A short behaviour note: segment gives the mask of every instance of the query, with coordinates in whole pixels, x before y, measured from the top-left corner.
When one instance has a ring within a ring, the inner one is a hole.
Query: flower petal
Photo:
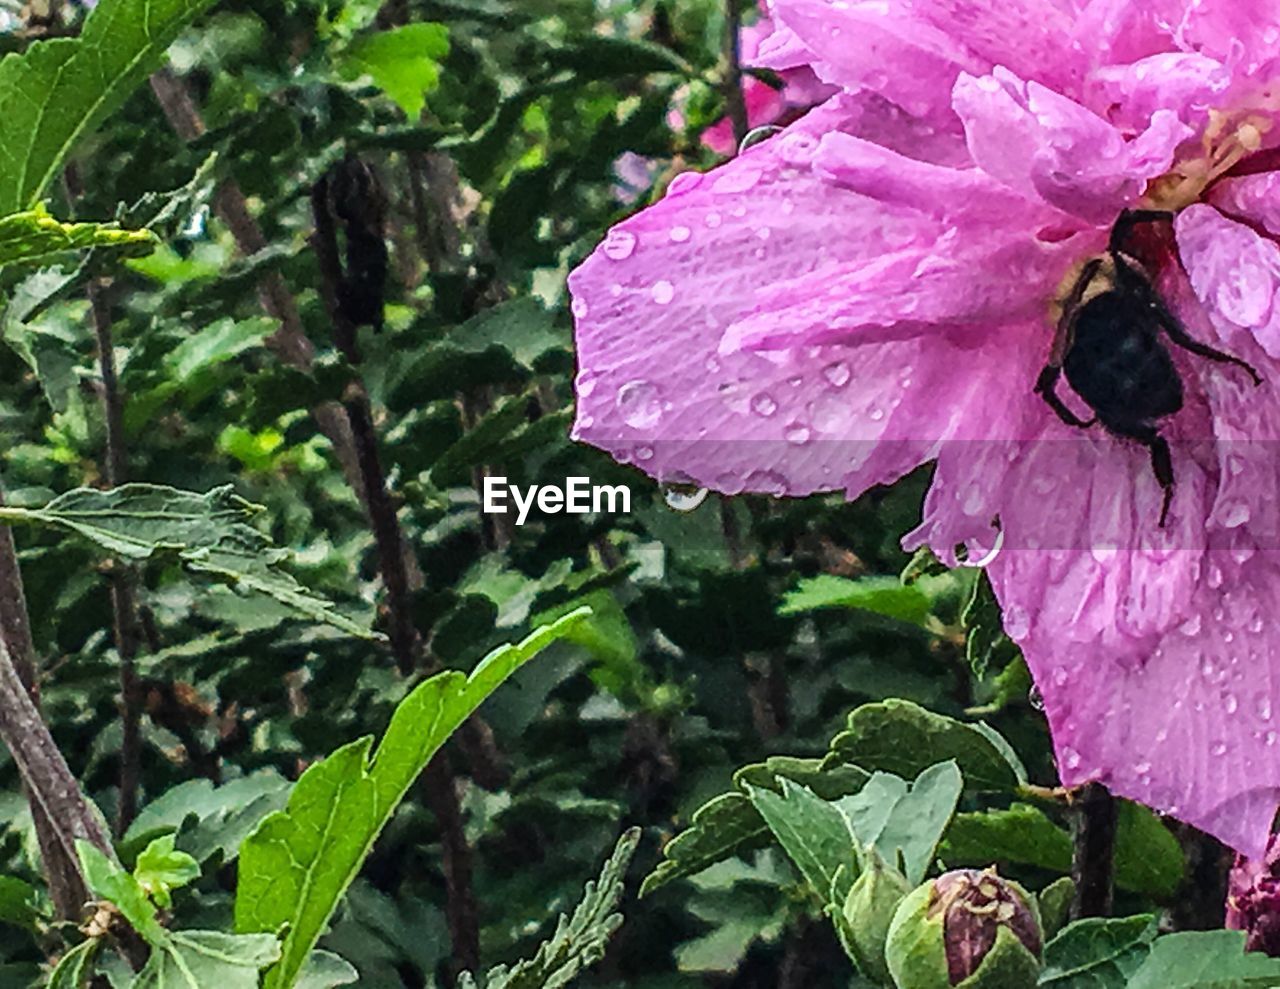
[[[987,77],[960,76],[954,88],[953,103],[964,124],[973,160],[988,173],[1027,196],[1036,196],[1066,212],[1096,224],[1111,224],[1120,211],[1137,199],[1148,180],[1169,169],[1176,147],[1193,133],[1172,111],[1162,110],[1154,115],[1150,126],[1133,140],[1083,106],[1034,82],[1026,83],[999,66]]]
[[[1230,328],[1219,326],[1224,322],[1249,331],[1269,356],[1280,356],[1280,305],[1276,295],[1280,288],[1280,245],[1259,235],[1247,226],[1228,219],[1211,206],[1196,204],[1182,211],[1175,222],[1179,253],[1195,293],[1208,310],[1226,343],[1231,343]]]
[[[1225,179],[1215,184],[1210,193],[1210,202],[1225,214],[1247,220],[1264,228],[1269,233],[1280,237],[1280,172],[1273,171],[1247,176]]]

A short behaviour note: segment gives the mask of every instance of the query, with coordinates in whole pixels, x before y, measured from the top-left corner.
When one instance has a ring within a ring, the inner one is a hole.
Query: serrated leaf
[[[14,877],[0,876],[0,922],[34,931],[38,929],[47,914],[38,890],[30,884]]]
[[[1260,952],[1244,952],[1245,932],[1218,930],[1174,933],[1157,938],[1143,963],[1127,984],[1126,989],[1273,989],[1280,984],[1280,959],[1272,958]]]
[[[808,789],[785,778],[780,779],[781,795],[766,789],[748,787],[747,792],[754,806],[779,842],[816,893],[825,899],[834,886],[838,871],[854,862],[856,854],[855,840],[846,819],[835,804],[821,799]]]
[[[1132,974],[1136,972],[1145,960],[1157,933],[1155,919],[1151,914],[1119,919],[1089,918],[1068,925],[1045,946],[1044,965],[1038,984],[1056,989],[1125,989]]]
[[[189,884],[200,876],[200,867],[194,858],[185,852],[174,850],[175,836],[169,833],[150,842],[137,859],[132,875],[143,890],[162,908],[169,908],[172,902],[171,891]]]
[[[997,861],[1032,866],[1065,874],[1071,870],[1072,849],[1070,835],[1037,807],[1016,802],[1007,809],[957,815],[946,836],[940,855],[949,865],[982,867]],[[1178,841],[1149,810],[1126,800],[1119,804],[1114,877],[1119,888],[1164,900],[1174,894],[1182,878],[1184,861]]]
[[[87,223],[66,223],[55,219],[41,203],[32,209],[0,217],[0,269],[9,266],[40,266],[66,253],[93,249],[122,251],[134,255],[147,253],[158,243],[155,235],[145,230],[123,230],[113,224]]]
[[[912,886],[921,883],[932,861],[938,844],[947,828],[963,790],[963,781],[960,770],[954,761],[948,761],[926,768],[914,780],[909,791],[898,799],[874,843],[875,847],[891,865],[898,865]]]
[[[507,677],[551,643],[567,635],[590,611],[582,609],[540,628],[519,643],[500,647],[480,662],[469,677],[449,670],[421,683],[397,708],[381,743],[371,757],[372,739],[366,737],[341,748],[307,770],[295,785],[286,810],[268,816],[242,844],[235,912],[238,932],[286,932],[280,963],[269,971],[264,984],[269,989],[290,987],[377,837],[410,786],[446,739]]]
[[[625,874],[640,838],[640,829],[633,828],[623,834],[595,881],[587,883],[583,897],[571,916],[560,915],[554,935],[541,945],[534,957],[518,963],[514,967],[499,966],[489,972],[484,981],[485,989],[561,989],[588,967],[602,959],[609,940],[622,924],[623,919],[616,909],[621,900]]]
[[[280,944],[273,934],[234,935],[216,931],[170,932],[165,941],[154,948],[148,962],[130,985],[130,989],[257,989],[261,970],[274,963],[280,955]]]
[[[165,553],[173,554],[188,570],[212,576],[236,588],[265,594],[306,616],[360,638],[375,639],[379,636],[341,614],[331,603],[306,589],[280,567],[288,553],[273,546],[265,536],[244,522],[261,509],[236,496],[229,485],[201,493],[155,485],[131,484],[105,490],[82,488],[67,492],[40,508],[0,507],[0,521],[11,523],[38,523],[69,531],[116,555],[140,561]]]
[[[417,121],[425,104],[425,95],[435,89],[439,82],[440,62],[449,52],[448,31],[444,24],[433,23],[415,23],[363,35],[354,41],[338,61],[339,70],[346,78],[354,79],[367,74],[375,84],[403,109],[410,121]]]
[[[641,885],[642,897],[677,879],[689,876],[729,857],[769,843],[772,833],[746,793],[746,786],[780,791],[782,778],[804,785],[824,799],[831,800],[858,792],[870,777],[857,767],[844,766],[822,769],[820,760],[785,757],[772,757],[764,763],[741,767],[734,776],[735,791],[717,796],[697,809],[685,830],[671,839],[663,849],[663,859]]]
[[[853,764],[868,770],[880,769],[910,779],[931,765],[950,759],[955,760],[967,785],[977,790],[1016,791],[1025,780],[1025,771],[1007,744],[997,744],[992,737],[999,738],[991,728],[964,723],[929,711],[911,702],[899,699],[861,706],[849,715],[848,727],[832,740],[828,761]]]
[[[38,41],[19,53],[8,54],[0,63],[0,216],[32,207],[56,175],[75,144],[115,111],[144,79],[161,65],[165,50],[184,27],[211,4],[211,0],[100,0],[86,20],[80,37]]]
[[[101,939],[91,939],[81,943],[68,951],[63,955],[50,975],[46,989],[84,989],[93,973],[92,963],[101,944]]]
[[[87,887],[97,898],[111,901],[139,935],[154,947],[164,943],[169,933],[157,920],[156,909],[134,877],[108,858],[97,848],[86,841],[77,839],[76,850]]]
[[[297,979],[292,989],[333,989],[333,987],[354,984],[359,980],[359,973],[349,962],[333,953],[319,950],[313,950]]]
[[[838,607],[860,609],[917,625],[924,624],[932,609],[932,598],[921,588],[920,583],[906,584],[894,577],[866,577],[855,580],[828,574],[802,579],[795,588],[784,595],[782,604],[778,609],[779,615],[793,615],[815,610]]]

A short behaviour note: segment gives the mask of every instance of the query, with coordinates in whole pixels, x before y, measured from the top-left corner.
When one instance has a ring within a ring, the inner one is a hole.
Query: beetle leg
[[[1081,428],[1087,428],[1093,425],[1097,419],[1082,420],[1061,400],[1056,391],[1056,384],[1061,373],[1061,367],[1050,364],[1041,371],[1034,389],[1066,425]]]

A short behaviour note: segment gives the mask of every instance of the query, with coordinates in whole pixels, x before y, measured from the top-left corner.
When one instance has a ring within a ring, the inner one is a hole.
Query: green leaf
[[[1273,989],[1280,984],[1280,960],[1258,952],[1244,952],[1245,932],[1218,930],[1175,933],[1157,938],[1145,961],[1128,982],[1126,989]]]
[[[414,23],[389,30],[363,35],[350,45],[339,61],[339,71],[345,78],[354,79],[367,74],[375,84],[400,106],[411,121],[417,120],[425,104],[425,95],[435,89],[439,83],[440,62],[449,52],[448,31],[444,25],[433,23]]]
[[[783,777],[781,781],[781,795],[766,789],[746,788],[754,806],[779,842],[816,893],[825,900],[833,889],[837,873],[843,865],[846,869],[856,860],[856,845],[847,821],[835,804],[821,799],[810,790]]]
[[[169,935],[157,918],[156,909],[134,877],[108,858],[96,847],[83,840],[77,840],[76,847],[86,885],[96,897],[112,902],[138,934],[154,947],[163,944]]]
[[[1046,944],[1044,955],[1044,966],[1038,985],[1062,989],[1126,989],[1130,978],[1144,962],[1157,933],[1155,919],[1151,914],[1119,919],[1090,918],[1072,923]]]
[[[1072,857],[1072,844],[1069,834],[1057,825],[1040,809],[1029,804],[1014,803],[1008,809],[958,814],[952,823],[940,851],[941,858],[951,867],[967,866],[982,867],[998,862],[1033,866],[1063,873],[1069,871]]]
[[[499,347],[507,351],[516,362],[527,370],[532,370],[538,358],[553,349],[567,349],[569,342],[567,332],[557,329],[553,316],[539,300],[530,296],[520,296],[484,310],[453,330],[446,339],[448,344],[464,353],[482,353],[492,347]]]
[[[0,216],[33,206],[58,172],[71,149],[123,103],[133,90],[161,65],[164,53],[180,31],[209,5],[212,0],[101,0],[87,17],[80,37],[38,41],[19,53],[11,53],[0,62]]]
[[[93,973],[92,963],[101,944],[101,939],[95,938],[83,942],[66,952],[61,958],[49,978],[46,989],[84,989]]]
[[[633,828],[623,834],[596,880],[587,884],[582,898],[571,916],[560,915],[554,935],[541,945],[533,958],[522,961],[510,968],[499,966],[489,972],[484,981],[485,989],[558,989],[568,984],[581,972],[602,959],[609,940],[623,923],[623,918],[616,910],[622,896],[625,873],[641,836],[640,828]]]
[[[130,985],[132,989],[259,989],[259,972],[279,959],[280,945],[275,936],[267,934],[237,935],[214,931],[171,932],[165,941],[154,949],[146,965]]]
[[[53,217],[41,203],[31,209],[0,217],[0,268],[13,265],[38,266],[47,263],[68,252],[96,249],[121,250],[131,255],[146,254],[156,245],[157,239],[151,232],[144,230],[123,230],[112,224],[86,223],[64,223]],[[5,63],[0,63],[1,74]]]
[[[397,707],[382,742],[371,756],[371,737],[341,747],[323,761],[309,768],[295,785],[286,810],[269,815],[242,844],[235,912],[237,931],[286,932],[280,963],[266,975],[266,989],[284,989],[291,986],[340,900],[404,794],[445,740],[507,677],[551,643],[567,635],[590,611],[582,609],[540,628],[516,645],[505,645],[484,658],[469,677],[449,670],[422,683]]]
[[[748,786],[781,792],[781,780],[785,778],[805,786],[824,799],[832,800],[859,792],[869,777],[864,771],[852,766],[822,768],[820,760],[785,757],[772,757],[764,763],[741,767],[734,776],[735,790],[713,798],[695,811],[687,828],[668,842],[663,850],[663,859],[642,884],[640,896],[645,896],[672,881],[695,874],[712,865],[745,851],[767,844],[773,834],[746,792]]]
[[[1166,825],[1149,809],[1126,799],[1119,804],[1117,825],[1115,863],[1115,880],[1118,887],[1163,900],[1171,898],[1180,886],[1185,870],[1185,858],[1179,842]]]
[[[42,524],[69,531],[116,555],[140,561],[162,554],[173,554],[190,571],[213,576],[236,588],[265,594],[306,616],[360,638],[375,639],[377,634],[339,613],[333,604],[306,589],[280,567],[289,554],[273,546],[268,539],[244,521],[262,509],[236,496],[229,485],[201,493],[148,484],[131,484],[108,490],[81,488],[67,492],[40,508],[0,507],[0,522]]]
[[[967,724],[929,711],[909,701],[891,699],[860,707],[849,715],[848,727],[832,740],[828,761],[854,764],[868,770],[880,769],[910,779],[927,767],[954,758],[967,785],[979,790],[1014,791],[1025,781],[1025,771],[1006,742],[988,726]]]
[[[354,984],[359,980],[359,973],[349,962],[330,952],[314,950],[309,956],[294,985],[294,989],[333,989],[333,987]]]
[[[274,321],[264,316],[242,320],[227,318],[217,320],[186,338],[167,355],[165,362],[176,379],[185,380],[197,372],[224,362],[259,345],[278,328]]]
[[[1033,866],[1065,874],[1070,871],[1072,852],[1070,835],[1037,807],[1016,802],[1007,809],[956,815],[940,853],[950,866],[984,866],[996,861]],[[1184,861],[1181,849],[1173,835],[1149,810],[1126,800],[1120,804],[1116,843],[1116,886],[1125,890],[1165,900],[1174,894],[1182,878]]]
[[[142,889],[160,906],[167,909],[172,905],[171,891],[187,885],[200,877],[200,867],[196,860],[187,853],[174,850],[175,836],[171,834],[154,839],[138,857],[133,873],[134,878]]]
[[[825,608],[856,608],[917,625],[923,624],[932,611],[932,599],[920,586],[923,581],[907,585],[893,577],[866,577],[855,580],[827,574],[817,576],[801,580],[795,589],[786,593],[778,610],[780,615],[792,615]]]
[[[30,884],[14,877],[0,876],[0,922],[34,931],[38,930],[46,916],[46,911],[38,890]]]
[[[891,865],[899,864],[903,873],[913,886],[922,882],[933,859],[936,848],[950,822],[963,789],[963,780],[960,770],[954,761],[946,761],[923,770],[912,784],[910,790],[897,800],[874,845]]]
[[[687,75],[693,73],[690,65],[668,48],[647,42],[618,37],[596,36],[587,37],[572,45],[547,49],[543,53],[544,64],[551,70],[571,70],[579,80],[606,79],[663,72]]]

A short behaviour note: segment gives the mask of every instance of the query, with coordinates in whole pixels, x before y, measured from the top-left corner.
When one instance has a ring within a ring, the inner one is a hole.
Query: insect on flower
[[[1085,429],[1097,422],[1113,434],[1140,442],[1149,448],[1154,475],[1164,491],[1159,526],[1164,527],[1174,487],[1174,475],[1170,448],[1156,423],[1183,408],[1183,383],[1160,334],[1194,355],[1243,368],[1259,386],[1262,378],[1249,363],[1193,339],[1161,300],[1143,263],[1131,252],[1131,236],[1139,223],[1172,221],[1173,214],[1167,211],[1125,210],[1114,225],[1106,253],[1088,260],[1063,301],[1050,360],[1039,376],[1035,389],[1067,425]],[[1082,420],[1062,401],[1055,388],[1063,371],[1072,389],[1096,414],[1096,419]]]

